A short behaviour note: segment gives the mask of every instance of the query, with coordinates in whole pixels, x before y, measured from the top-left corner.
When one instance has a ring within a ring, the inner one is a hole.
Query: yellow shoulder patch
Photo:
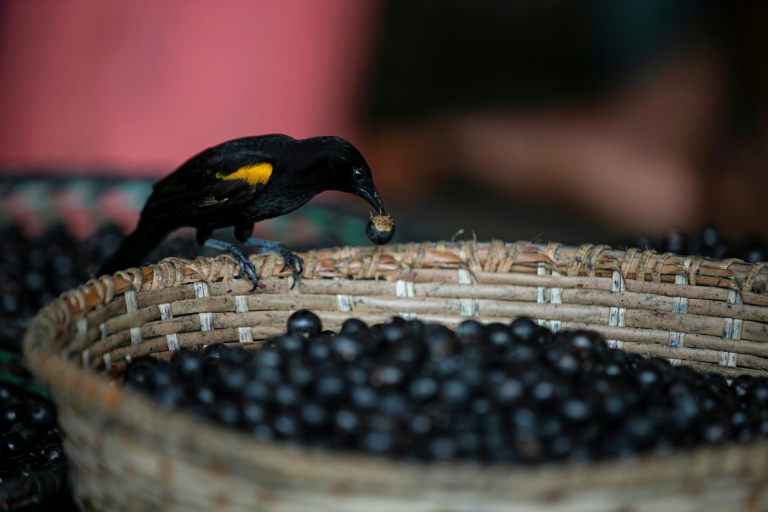
[[[255,165],[245,166],[230,174],[218,173],[217,172],[216,177],[223,180],[244,179],[249,185],[254,186],[267,183],[272,173],[273,168],[270,163],[260,163]]]

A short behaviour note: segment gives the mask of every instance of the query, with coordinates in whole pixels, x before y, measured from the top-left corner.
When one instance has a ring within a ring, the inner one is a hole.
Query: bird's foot
[[[299,275],[304,271],[304,263],[303,259],[293,253],[284,245],[276,242],[254,238],[248,238],[246,244],[250,246],[257,247],[259,253],[272,252],[279,255],[283,261],[283,267],[280,272],[290,268],[292,272],[293,282],[291,289],[295,288]]]
[[[235,277],[239,279],[247,275],[253,284],[252,292],[260,285],[253,263],[250,262],[248,258],[238,247],[233,244],[218,240],[210,239],[204,242],[204,246],[209,247],[228,252],[236,261],[239,265],[240,271]]]

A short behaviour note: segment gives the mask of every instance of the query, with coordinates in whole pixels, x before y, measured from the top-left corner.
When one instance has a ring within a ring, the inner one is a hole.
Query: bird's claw
[[[293,282],[291,289],[293,289],[298,281],[298,278],[305,268],[303,259],[293,253],[284,245],[276,242],[254,238],[248,238],[246,242],[248,246],[257,247],[260,253],[272,252],[280,256],[283,262],[282,273],[290,268],[292,272]]]
[[[235,259],[239,266],[239,273],[234,277],[241,279],[247,274],[253,284],[252,292],[260,285],[263,289],[264,285],[259,282],[254,266],[243,252],[236,246],[230,243],[214,239],[209,239],[204,242],[204,246],[227,252]]]
[[[232,246],[227,249],[230,255],[238,262],[240,270],[235,277],[239,279],[243,278],[247,274],[253,284],[252,292],[258,287],[258,278],[253,264],[241,250],[235,246]]]
[[[298,280],[299,275],[304,271],[304,262],[302,258],[292,253],[283,245],[279,245],[276,251],[278,255],[282,258],[284,264],[281,270],[283,272],[290,268],[292,272],[293,283],[290,289],[294,288]]]

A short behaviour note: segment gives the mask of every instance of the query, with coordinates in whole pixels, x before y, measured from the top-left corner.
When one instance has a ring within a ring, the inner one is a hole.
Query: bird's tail
[[[130,234],[125,237],[118,248],[108,257],[99,270],[98,275],[111,274],[124,269],[138,266],[154,247],[158,245],[169,231],[166,227],[149,222],[145,223],[140,222],[136,229]]]

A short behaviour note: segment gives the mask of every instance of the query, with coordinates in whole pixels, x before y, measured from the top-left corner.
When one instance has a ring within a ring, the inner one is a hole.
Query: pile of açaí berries
[[[589,331],[552,332],[523,316],[510,323],[483,324],[468,319],[454,331],[438,324],[395,318],[388,323],[369,326],[357,319],[348,319],[337,333],[322,330],[320,319],[310,311],[298,311],[289,318],[286,335],[270,338],[259,351],[218,344],[199,350],[183,349],[174,353],[169,364],[150,357],[137,358],[125,371],[124,386],[148,393],[163,406],[182,408],[226,425],[252,433],[255,437],[322,448],[360,451],[412,460],[469,460],[495,464],[525,464],[556,461],[584,461],[619,458],[728,441],[746,442],[768,436],[768,378],[738,377],[730,383],[715,373],[700,374],[686,366],[674,366],[660,358],[646,359],[619,349],[610,349],[599,334]]]
[[[0,382],[0,510],[49,510],[55,500],[58,510],[74,510],[67,488],[67,465],[62,446],[62,436],[57,424],[53,405],[32,382],[31,376],[21,363],[19,356],[3,352],[0,355],[0,374],[4,377]]]

